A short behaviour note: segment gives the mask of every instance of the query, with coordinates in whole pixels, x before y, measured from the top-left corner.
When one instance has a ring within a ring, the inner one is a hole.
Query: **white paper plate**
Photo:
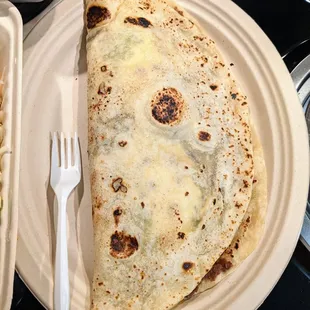
[[[8,1],[0,2],[0,79],[4,81],[4,93],[2,107],[1,109],[4,113],[3,125],[0,126],[4,129],[4,139],[1,145],[1,154],[4,149],[7,152],[0,158],[1,172],[1,182],[0,195],[3,201],[2,211],[0,211],[0,310],[6,310],[10,309],[13,290],[13,285],[14,275],[18,217],[18,195],[20,150],[21,100],[22,56],[22,19],[17,9]]]
[[[84,171],[84,181],[78,191],[70,200],[68,211],[70,281],[71,285],[71,310],[87,309],[89,305],[90,283],[93,260],[91,208],[87,154],[87,115],[85,45],[83,29],[83,4],[81,0],[65,0],[43,18],[25,40],[23,132],[20,195],[21,199],[17,264],[18,270],[24,280],[40,301],[51,310],[53,302],[53,260],[55,244],[53,218],[53,195],[49,185],[50,132],[58,130],[65,131],[78,131],[81,142]],[[185,303],[181,308],[188,309],[254,309],[263,301],[278,280],[289,260],[297,242],[304,214],[308,189],[309,172],[308,139],[303,113],[290,77],[279,55],[271,43],[256,24],[240,9],[230,1],[224,0],[205,1],[201,0],[177,1],[196,17],[216,42],[228,63],[233,62],[235,74],[248,95],[252,115],[264,148],[268,173],[269,193],[269,205],[265,233],[258,249],[229,277],[213,289]]]

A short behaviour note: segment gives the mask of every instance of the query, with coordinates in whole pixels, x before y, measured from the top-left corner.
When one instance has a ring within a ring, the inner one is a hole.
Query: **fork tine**
[[[59,156],[58,143],[57,134],[55,131],[53,135],[52,150],[52,161],[51,166],[60,166],[59,163]]]
[[[80,171],[81,169],[81,165],[80,152],[78,136],[76,132],[75,131],[74,140],[74,153],[75,163],[75,167],[79,169]]]
[[[61,156],[61,164],[60,166],[64,168],[65,168],[65,142],[64,134],[65,133],[61,132],[61,152],[60,150]]]
[[[71,144],[72,140],[71,139],[71,135],[69,134],[67,138],[67,163],[68,167],[71,167],[72,163],[72,155]]]

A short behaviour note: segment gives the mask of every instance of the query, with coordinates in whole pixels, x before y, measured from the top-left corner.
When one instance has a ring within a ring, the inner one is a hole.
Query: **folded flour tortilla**
[[[158,0],[149,1],[127,0],[87,0],[86,4],[85,19],[88,32],[87,39],[89,134],[89,157],[91,177],[95,251],[95,266],[93,284],[92,309],[170,309],[193,291],[232,242],[247,211],[252,194],[254,172],[253,147],[247,99],[231,76],[229,68],[220,55],[213,40],[209,38],[189,15],[170,1]]]

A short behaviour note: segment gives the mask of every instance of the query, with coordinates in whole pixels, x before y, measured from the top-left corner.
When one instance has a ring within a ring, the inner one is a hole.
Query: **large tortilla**
[[[88,1],[86,5],[88,80],[89,133],[89,154],[93,208],[95,256],[92,309],[170,309],[193,291],[231,243],[247,211],[252,192],[254,169],[248,102],[230,74],[229,65],[225,64],[213,42],[187,13],[170,1],[106,0]]]

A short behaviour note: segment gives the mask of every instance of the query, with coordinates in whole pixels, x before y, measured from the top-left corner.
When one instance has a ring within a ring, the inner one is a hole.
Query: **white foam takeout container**
[[[0,1],[0,78],[4,82],[3,87],[4,99],[0,110],[4,112],[3,124],[4,132],[4,138],[0,147],[0,154],[3,154],[0,161],[1,169],[0,177],[2,181],[0,188],[0,194],[2,198],[2,205],[0,213],[0,309],[5,310],[10,309],[13,287],[17,236],[18,198],[20,147],[21,103],[22,58],[22,19],[17,9],[8,1]]]

